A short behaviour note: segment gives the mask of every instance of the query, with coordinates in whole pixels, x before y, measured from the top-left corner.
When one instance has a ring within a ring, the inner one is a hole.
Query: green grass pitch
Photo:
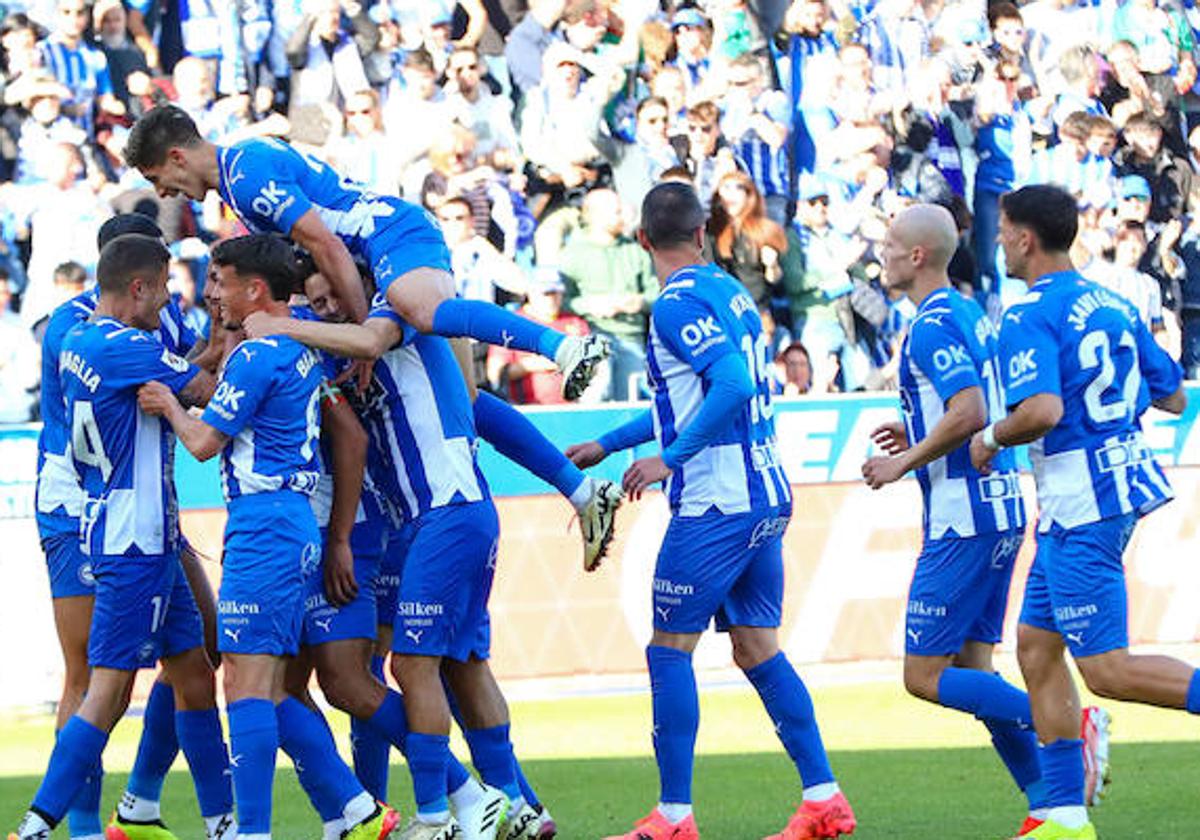
[[[814,689],[814,699],[835,772],[858,812],[862,840],[979,840],[1008,837],[1023,817],[1023,803],[987,743],[986,731],[972,719],[906,698],[894,681],[832,686]],[[514,737],[528,777],[556,817],[563,840],[590,840],[626,829],[656,801],[657,783],[648,735],[649,699],[642,694],[513,703]],[[734,688],[704,691],[695,785],[696,814],[703,836],[720,840],[756,840],[781,828],[800,795],[796,777],[752,691]],[[1113,756],[1115,780],[1110,797],[1094,814],[1101,837],[1115,840],[1200,838],[1200,749],[1197,722],[1183,714],[1112,703],[1117,728]],[[52,721],[46,715],[0,721],[0,831],[12,830],[35,789],[52,741]],[[276,840],[317,840],[321,825],[302,795],[287,760],[281,758],[275,797]],[[165,787],[164,815],[182,840],[203,840],[189,779],[180,760]],[[104,808],[111,808],[122,788],[140,729],[136,717],[121,722],[107,751]],[[407,775],[401,764],[393,763],[392,800],[407,816],[411,811]],[[345,756],[349,754],[345,716],[329,712]]]

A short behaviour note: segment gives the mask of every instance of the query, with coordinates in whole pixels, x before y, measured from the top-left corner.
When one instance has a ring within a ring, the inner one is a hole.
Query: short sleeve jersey
[[[93,555],[162,554],[177,550],[178,528],[173,466],[175,437],[166,420],[144,414],[137,405],[138,387],[150,381],[159,381],[178,393],[198,374],[198,369],[166,348],[154,336],[107,317],[99,317],[74,326],[63,339],[59,362],[59,377],[66,408],[66,427],[70,432],[70,458],[84,494],[79,526],[83,550]]]
[[[1005,416],[996,359],[997,339],[994,327],[978,305],[949,287],[931,293],[920,305],[903,344],[899,369],[901,402],[909,440],[914,445],[925,439],[943,418],[950,399],[972,386],[981,389],[990,422]],[[982,476],[971,464],[967,442],[953,451],[914,471],[924,498],[923,535],[925,540],[971,537],[1025,526],[1025,518],[1014,454],[1006,449],[996,455],[991,473]]]
[[[1055,525],[1068,529],[1121,514],[1144,515],[1174,497],[1167,478],[1145,442],[1140,429],[1140,417],[1152,401],[1172,394],[1182,381],[1182,370],[1155,342],[1130,302],[1071,271],[1047,275],[1032,286],[1027,295],[1007,312],[1001,326],[999,354],[1007,403],[1011,407],[1039,393],[1060,396],[1064,413],[1058,424],[1030,448],[1040,507],[1039,529],[1046,532]]]
[[[318,483],[317,447],[320,429],[320,387],[325,378],[319,354],[284,336],[274,336],[243,341],[225,361],[217,387],[202,417],[204,422],[231,438],[221,456],[222,487],[227,503],[246,495],[287,490],[310,496]]]

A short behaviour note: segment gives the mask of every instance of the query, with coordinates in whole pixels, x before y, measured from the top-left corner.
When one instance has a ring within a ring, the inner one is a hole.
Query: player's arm
[[[1175,415],[1180,415],[1187,406],[1187,397],[1183,385],[1183,372],[1181,367],[1158,343],[1151,331],[1138,318],[1135,322],[1136,339],[1138,352],[1137,363],[1148,388],[1152,405],[1159,409]]]
[[[987,424],[986,405],[982,389],[978,386],[970,386],[953,395],[947,403],[944,415],[923,440],[892,457],[880,456],[871,458],[863,465],[863,474],[867,484],[874,490],[898,479],[909,472],[925,466],[957,449]]]
[[[216,386],[216,378],[206,370],[197,367],[197,373],[187,385],[178,392],[179,398],[184,405],[202,407],[206,405],[214,393]]]
[[[391,319],[371,317],[361,324],[349,323],[329,323],[272,316],[257,311],[246,318],[243,326],[248,337],[253,338],[282,334],[309,346],[324,350],[336,356],[348,358],[370,360],[377,359],[404,339],[404,330],[401,324]]]
[[[353,556],[350,545],[350,539],[358,509],[364,480],[367,444],[367,435],[354,412],[338,390],[322,384],[323,394],[321,409],[322,436],[329,442],[332,464],[333,492],[324,553],[324,574],[326,594],[333,606],[345,605],[357,596],[358,586],[354,576]]]
[[[869,487],[877,489],[900,478],[911,470],[918,469],[958,448],[987,423],[987,409],[981,381],[963,335],[953,322],[919,318],[909,329],[909,353],[911,363],[924,373],[945,407],[943,416],[921,441],[911,446],[901,446],[900,434],[891,426],[882,426],[872,435],[890,455],[870,458],[864,463],[862,473]]]
[[[1004,373],[1004,391],[1010,412],[1006,417],[987,426],[972,438],[970,449],[972,463],[983,472],[989,470],[991,459],[1001,448],[1033,442],[1051,431],[1063,417],[1062,387],[1058,356],[1057,331],[1038,311],[1025,307],[1015,307],[1005,315],[1001,329],[999,347],[1000,370]]]
[[[626,423],[611,430],[596,440],[570,446],[565,451],[565,456],[580,468],[587,468],[602,462],[609,454],[627,449],[649,442],[654,439],[653,416],[651,410],[644,410]]]
[[[354,321],[360,323],[366,319],[368,307],[360,276],[352,258],[344,243],[328,228],[313,209],[309,208],[295,222],[290,230],[291,238],[310,253],[320,273],[328,279],[339,298],[348,309]]]
[[[230,438],[201,420],[189,414],[167,385],[157,381],[152,381],[142,386],[138,393],[139,408],[147,414],[160,416],[168,421],[182,444],[199,462],[207,461],[222,450]]]

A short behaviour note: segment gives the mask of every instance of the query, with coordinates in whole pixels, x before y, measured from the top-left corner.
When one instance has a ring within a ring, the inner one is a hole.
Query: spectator
[[[875,81],[880,89],[898,91],[907,89],[912,80],[912,74],[916,73],[928,55],[931,35],[929,23],[918,0],[880,0],[859,27],[857,40],[868,48],[875,71]]]
[[[674,147],[669,143],[668,130],[670,115],[667,100],[652,96],[638,103],[636,113],[636,133],[634,142],[624,142],[603,130],[606,125],[603,121],[594,121],[595,129],[591,138],[593,144],[612,167],[614,186],[635,220],[640,212],[642,200],[663,172],[679,163]]]
[[[115,97],[105,54],[83,41],[89,18],[89,11],[83,0],[58,0],[55,24],[51,32],[39,45],[42,64],[70,91],[71,100],[64,104],[64,111],[91,136],[94,128],[94,112],[96,108],[110,115],[121,116],[125,113],[124,105]]]
[[[1200,380],[1200,216],[1193,215],[1181,237],[1179,248],[1184,269],[1181,280],[1180,318],[1181,332],[1181,352],[1180,361],[1188,380]]]
[[[554,40],[554,30],[565,7],[565,0],[530,0],[528,11],[510,33],[504,51],[512,83],[519,94],[527,96],[542,82],[545,65],[543,56]]]
[[[83,130],[62,113],[62,103],[71,93],[49,75],[35,72],[24,75],[9,88],[9,94],[19,99],[28,115],[19,125],[17,141],[14,181],[18,184],[32,184],[44,181],[50,176],[46,166],[51,162],[45,151],[56,143],[67,143],[79,148],[87,140]]]
[[[451,124],[452,115],[442,90],[438,85],[431,56],[423,48],[406,54],[402,69],[404,90],[392,94],[384,106],[383,117],[386,132],[393,142],[396,165],[401,171],[424,159],[439,136],[443,136]]]
[[[30,330],[37,344],[41,346],[50,316],[55,308],[82,293],[85,289],[89,275],[82,265],[73,261],[67,261],[55,267],[53,274],[53,298],[51,307],[34,322]]]
[[[1160,6],[1157,0],[1128,0],[1117,8],[1112,26],[1113,41],[1127,41],[1137,49],[1139,67],[1144,74],[1166,74],[1177,68],[1182,57],[1191,53],[1195,46],[1190,26],[1181,14],[1174,10]]]
[[[719,122],[720,112],[717,106],[709,101],[703,101],[688,109],[686,128],[686,145],[681,156],[704,208],[709,211],[718,181],[725,175],[736,170],[738,166],[732,149],[721,134]]]
[[[329,145],[329,158],[339,172],[381,194],[398,196],[400,169],[395,163],[394,145],[385,134],[379,94],[369,89],[351,95],[347,100],[344,112],[346,132]]]
[[[768,90],[761,62],[756,56],[746,53],[731,62],[729,70],[729,89],[726,96],[726,108],[721,121],[722,132],[734,149],[739,160],[752,177],[754,185],[765,201],[766,214],[779,225],[786,224],[789,189],[785,146],[788,136],[788,102],[782,91]]]
[[[290,93],[291,108],[312,104],[332,103],[340,109],[349,95],[363,91],[369,87],[363,64],[363,56],[374,50],[378,43],[378,28],[370,19],[363,4],[354,4],[359,10],[352,19],[344,15],[340,0],[306,0],[306,14],[287,44],[287,57],[293,72]]]
[[[778,354],[775,360],[777,382],[779,387],[778,393],[783,396],[797,396],[809,394],[813,390],[811,361],[807,350],[800,341],[793,341]]]
[[[39,382],[40,368],[39,346],[34,341],[28,329],[11,309],[13,293],[8,276],[0,275],[0,423],[22,423],[32,420],[35,401],[35,390]]]
[[[1145,227],[1135,222],[1127,222],[1119,226],[1113,238],[1113,257],[1111,262],[1096,268],[1089,278],[1115,292],[1134,304],[1143,323],[1155,334],[1165,330],[1160,286],[1157,280],[1137,269],[1147,250],[1147,237]]]
[[[436,213],[451,253],[452,272],[456,283],[456,292],[459,297],[496,303],[504,302],[501,295],[518,298],[524,295],[526,284],[522,271],[512,260],[505,256],[484,236],[478,234],[472,204],[461,195],[446,199],[437,209]]]
[[[748,175],[738,170],[726,175],[718,182],[707,231],[708,243],[715,262],[739,280],[746,288],[761,312],[772,313],[777,301],[782,295],[780,257],[789,249],[783,227],[766,216],[763,199]]]
[[[712,64],[709,56],[712,34],[708,19],[694,7],[676,9],[671,21],[671,31],[673,35],[676,55],[673,64],[681,73],[688,103],[698,102],[712,94],[709,89]]]
[[[1060,143],[1033,156],[1030,170],[1024,179],[1018,179],[1020,184],[1055,183],[1078,197],[1098,185],[1110,183],[1113,176],[1113,161],[1098,157],[1089,151],[1088,144],[1091,127],[1091,116],[1085,112],[1079,111],[1067,117],[1059,127]]]
[[[836,59],[838,44],[834,34],[827,29],[829,10],[824,0],[794,0],[789,7],[785,18],[784,33],[787,37],[787,60],[781,63],[780,72],[784,90],[788,95],[791,118],[791,174],[813,171],[817,163],[816,136],[827,120],[828,91],[813,80],[821,76],[815,71],[821,63],[832,64]]]
[[[565,403],[561,393],[562,377],[553,362],[536,355],[493,345],[489,350],[488,361],[489,380],[499,389],[506,388],[512,402],[519,404],[532,404],[547,405]],[[563,313],[562,306],[565,287],[557,270],[549,267],[536,268],[529,282],[528,302],[518,310],[524,316],[570,335],[580,336],[589,334],[587,323],[580,317]]]
[[[449,58],[446,71],[447,78],[446,99],[449,112],[457,122],[473,133],[476,140],[476,153],[486,164],[509,171],[519,170],[522,156],[519,141],[512,117],[512,101],[509,97],[494,95],[481,81],[483,67],[475,48],[463,46],[456,49]]]
[[[630,387],[630,381],[640,375],[644,369],[648,314],[659,289],[647,252],[628,235],[622,201],[614,190],[601,188],[590,191],[584,200],[582,211],[583,226],[568,240],[560,255],[560,268],[565,285],[567,308],[585,319],[593,332],[609,337],[612,342],[611,374],[607,399],[623,401],[638,398],[638,391]]]
[[[1186,210],[1192,186],[1193,173],[1187,161],[1177,157],[1163,146],[1163,131],[1158,123],[1144,114],[1132,116],[1126,124],[1124,134],[1127,145],[1114,155],[1114,169],[1117,176],[1138,175],[1149,184],[1152,200],[1149,219],[1160,224],[1181,217]]]
[[[1059,69],[1063,85],[1057,96],[1052,113],[1052,117],[1055,127],[1059,128],[1069,115],[1082,111],[1090,115],[1104,114],[1104,107],[1097,99],[1100,89],[1100,74],[1097,54],[1088,45],[1080,45],[1064,50],[1059,60]]]
[[[92,9],[93,27],[107,63],[114,94],[127,112],[131,106],[131,96],[142,96],[150,91],[150,69],[143,54],[131,40],[127,30],[127,15],[124,5],[118,0],[98,0]]]

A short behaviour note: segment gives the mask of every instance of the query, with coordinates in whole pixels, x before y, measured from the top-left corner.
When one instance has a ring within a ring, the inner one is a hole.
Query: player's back
[[[685,516],[700,515],[713,506],[725,514],[790,504],[790,487],[777,455],[769,372],[769,347],[755,303],[742,284],[713,264],[684,267],[669,277],[653,307],[647,353],[648,380],[654,393],[655,432],[664,449],[693,421],[707,393],[703,375],[715,360],[732,353],[743,363],[755,391],[732,423],[706,448],[683,465],[668,479],[667,492],[672,509]]]
[[[63,338],[58,371],[65,407],[65,428],[69,431],[71,462],[82,488],[81,534],[85,551],[94,554],[161,554],[173,549],[178,532],[174,522],[177,515],[173,479],[174,436],[163,419],[144,414],[137,406],[137,389],[148,380],[148,367],[139,361],[147,357],[162,361],[184,376],[188,370],[187,362],[165,350],[155,337],[105,316],[75,325]]]
[[[53,535],[78,532],[79,501],[82,497],[78,476],[68,456],[67,446],[70,436],[59,373],[59,357],[64,339],[72,328],[91,317],[98,302],[98,289],[93,287],[59,306],[49,318],[42,345],[41,400],[42,427],[38,440],[37,520],[42,538]],[[161,312],[158,339],[172,353],[186,355],[195,343],[197,337],[184,322],[178,307],[172,302]]]
[[[997,360],[997,334],[991,322],[976,303],[950,288],[935,291],[923,300],[902,345],[899,375],[901,402],[910,445],[923,441],[944,416],[949,399],[967,387],[979,387],[983,396],[989,423],[1005,416]],[[1025,526],[1025,521],[1015,457],[1006,449],[996,454],[990,474],[983,476],[971,465],[968,441],[949,453],[914,472],[924,496],[924,538],[968,537]]]
[[[1008,402],[1015,403],[1030,395],[1056,386],[1063,405],[1063,417],[1052,430],[1029,448],[1037,480],[1043,530],[1055,522],[1066,528],[1125,513],[1145,514],[1169,500],[1173,495],[1165,476],[1142,437],[1139,419],[1152,400],[1174,393],[1182,378],[1178,366],[1155,342],[1129,301],[1071,271],[1044,277],[1005,315],[1001,335],[1002,356],[1007,360],[1006,382]]]
[[[491,497],[488,485],[479,469],[475,455],[477,438],[471,401],[451,344],[443,337],[419,334],[410,329],[405,332],[405,340],[385,353],[375,364],[375,383],[383,397],[374,405],[387,453],[394,468],[392,479],[380,489],[387,493],[407,520],[446,505],[478,501]],[[378,305],[371,310],[373,315],[380,311]]]
[[[328,229],[342,240],[351,254],[374,267],[390,246],[402,241],[406,234],[436,226],[425,209],[395,197],[375,195],[364,186],[341,176],[327,163],[314,156],[302,153],[281,140],[270,138],[252,138],[218,150],[219,183],[218,190],[222,198],[252,232],[289,234],[300,217],[309,209],[314,210]]]
[[[225,362],[219,384],[206,409],[204,420],[232,437],[222,453],[222,484],[227,503],[249,495],[292,490],[307,496],[313,492],[319,476],[316,459],[320,427],[320,386],[325,377],[318,353],[283,335],[242,341]]]

